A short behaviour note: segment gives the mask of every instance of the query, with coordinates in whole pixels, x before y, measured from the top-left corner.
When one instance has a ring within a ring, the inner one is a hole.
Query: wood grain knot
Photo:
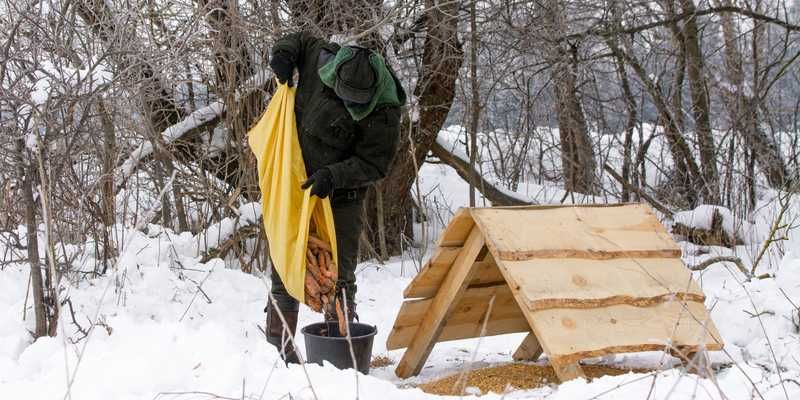
[[[565,317],[563,318],[562,318],[561,322],[564,327],[568,329],[574,329],[576,326],[575,321],[570,318]]]
[[[610,321],[611,324],[616,324],[618,322],[615,318],[611,318]]]
[[[583,287],[587,286],[588,282],[583,276],[576,274],[572,276],[572,282],[577,286]]]

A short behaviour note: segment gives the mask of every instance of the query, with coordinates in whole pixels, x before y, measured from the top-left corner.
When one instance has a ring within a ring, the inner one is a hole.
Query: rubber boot
[[[298,319],[299,305],[297,301],[290,296],[273,294],[279,309],[285,320],[288,326],[285,329],[278,313],[269,299],[265,311],[267,312],[266,321],[266,327],[267,341],[277,348],[286,364],[293,363],[297,364],[299,361],[292,342],[288,337],[289,333],[293,338],[295,333]]]

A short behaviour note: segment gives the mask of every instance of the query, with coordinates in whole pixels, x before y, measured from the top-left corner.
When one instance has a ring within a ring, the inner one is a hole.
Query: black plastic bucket
[[[301,330],[305,339],[307,361],[322,365],[323,361],[327,361],[340,369],[353,368],[353,362],[350,351],[350,347],[346,338],[339,335],[338,322],[323,322],[308,325]],[[374,326],[354,322],[349,323],[352,347],[358,371],[365,374],[369,373],[373,341],[378,329]],[[322,332],[327,332],[328,336],[323,336]]]

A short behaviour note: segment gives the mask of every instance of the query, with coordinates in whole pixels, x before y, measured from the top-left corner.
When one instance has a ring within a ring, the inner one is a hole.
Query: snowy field
[[[275,350],[266,343],[262,331],[268,279],[228,268],[222,259],[200,264],[197,249],[210,235],[176,234],[150,227],[148,235],[129,228],[114,231],[122,251],[115,269],[102,278],[80,280],[66,288],[75,319],[67,306],[62,310],[58,337],[31,341],[32,313],[25,291],[29,273],[26,264],[10,264],[0,274],[0,399],[65,399],[86,400],[169,399],[424,399],[440,397],[424,393],[414,385],[471,368],[507,363],[524,334],[488,337],[478,345],[477,339],[437,344],[420,376],[405,381],[394,376],[394,364],[357,377],[352,370],[340,371],[329,365],[284,366]],[[587,382],[582,379],[534,390],[484,395],[481,399],[516,398],[556,399],[800,399],[800,286],[800,233],[796,230],[765,254],[757,272],[775,277],[750,281],[731,263],[716,264],[694,275],[707,294],[707,305],[726,343],[725,350],[711,355],[718,372],[715,379],[700,379],[681,370],[676,359],[660,353],[629,354],[587,361],[619,366],[650,368],[658,372],[606,377]],[[377,326],[373,355],[385,355],[397,363],[403,350],[387,352],[385,342],[402,300],[402,291],[419,268],[422,256],[431,249],[428,244],[386,264],[362,263],[358,270],[358,311],[363,321]],[[467,202],[467,187],[448,166],[426,164],[420,174],[421,190],[431,217],[418,230],[429,244],[453,211]],[[716,255],[738,255],[748,267],[763,245],[776,211],[776,203],[767,198],[748,222],[735,224],[727,215],[725,228],[746,238],[745,244],[734,249],[701,247],[682,242],[686,264],[694,265]],[[700,208],[695,214],[683,213],[674,218],[697,225],[705,225],[708,211]],[[302,307],[299,328],[321,317]],[[529,185],[519,192],[534,198],[532,193],[558,193]],[[91,271],[94,261],[90,254],[80,259]],[[218,225],[216,233],[232,229],[230,221]],[[257,215],[245,213],[243,220],[253,220]],[[799,215],[796,203],[789,214]]]

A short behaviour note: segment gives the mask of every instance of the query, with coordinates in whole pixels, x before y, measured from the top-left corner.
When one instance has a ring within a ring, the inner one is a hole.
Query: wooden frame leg
[[[580,377],[585,378],[585,375],[580,366],[577,362],[562,362],[558,360],[551,360],[551,364],[555,371],[556,375],[562,383],[570,380],[575,379]]]
[[[477,269],[473,267],[485,244],[482,232],[478,227],[474,226],[450,269],[429,306],[428,310],[419,325],[414,337],[395,370],[396,375],[401,378],[407,378],[419,373],[444,327],[448,318],[456,307]]]
[[[533,332],[529,332],[512,356],[515,361],[536,361],[540,357],[543,352],[542,346],[541,345]]]
[[[671,355],[679,359],[681,363],[688,373],[694,374],[707,379],[711,373],[711,362],[706,351],[701,350],[696,352],[694,349],[678,349],[670,351]]]

